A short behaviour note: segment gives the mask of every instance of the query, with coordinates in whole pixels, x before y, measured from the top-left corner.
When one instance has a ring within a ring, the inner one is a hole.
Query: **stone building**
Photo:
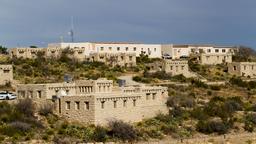
[[[94,61],[102,62],[108,65],[117,66],[115,65],[131,67],[132,66],[136,66],[136,53],[92,53],[87,57],[87,61],[95,62]]]
[[[98,52],[90,53],[87,55],[85,55],[86,51],[87,50],[83,47],[78,47],[63,49],[65,48],[55,47],[50,47],[46,48],[14,48],[9,50],[10,57],[24,58],[33,59],[31,58],[36,58],[39,52],[47,58],[59,58],[64,51],[67,50],[68,52],[68,56],[79,61],[95,61],[102,62],[106,64],[116,66],[114,65],[127,66],[136,66],[136,53],[132,52],[128,53],[124,53],[118,52],[119,53],[104,52],[106,53]]]
[[[170,74],[174,76],[177,75],[183,74],[186,77],[194,77],[195,75],[189,70],[188,61],[186,60],[168,60],[166,59],[162,61],[157,61],[153,63],[147,64],[147,67],[149,71],[150,72],[165,71],[165,72]]]
[[[55,106],[55,110],[57,114],[66,118],[72,121],[84,122],[85,123],[99,125],[105,125],[110,121],[116,119],[122,120],[126,122],[136,122],[140,121],[145,118],[150,118],[155,116],[159,113],[168,113],[168,109],[166,103],[168,96],[167,88],[159,86],[147,86],[143,85],[133,86],[123,86],[119,87],[113,85],[113,80],[99,79],[97,80],[82,80],[69,83],[36,84],[23,84],[17,86],[17,93],[19,99],[27,98],[31,98],[34,102],[40,104],[52,102]]]
[[[229,63],[228,66],[228,72],[233,75],[240,76],[244,76],[254,78],[256,77],[256,62],[232,62],[234,63]]]
[[[231,63],[232,61],[232,54],[230,53],[201,53],[198,57],[199,62],[200,64],[211,65],[226,63]]]
[[[13,69],[12,65],[0,65],[0,85],[4,85],[8,83],[8,82],[12,82],[13,80]]]

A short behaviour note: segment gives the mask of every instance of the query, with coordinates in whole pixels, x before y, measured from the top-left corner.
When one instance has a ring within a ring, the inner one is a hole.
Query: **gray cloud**
[[[0,44],[10,47],[18,46],[43,45],[52,42],[59,42],[62,35],[67,42],[70,38],[67,34],[70,29],[70,17],[73,16],[75,24],[75,37],[76,41],[132,41],[150,43],[212,43],[228,45],[239,44],[256,47],[255,35],[256,31],[255,27],[256,23],[256,12],[255,8],[256,0],[237,1],[231,0],[138,0],[128,0],[130,1],[119,0],[28,0],[24,1],[18,0],[0,0]]]

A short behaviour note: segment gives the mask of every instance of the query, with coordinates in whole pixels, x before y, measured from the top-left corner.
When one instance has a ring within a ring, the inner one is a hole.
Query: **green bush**
[[[108,136],[107,137],[108,130],[105,128],[101,126],[96,126],[95,130],[94,131],[93,137],[94,141],[99,142],[105,142],[107,140]]]
[[[208,86],[208,85],[203,82],[199,80],[192,79],[191,82],[191,84],[197,87],[202,88],[206,88],[207,90]]]

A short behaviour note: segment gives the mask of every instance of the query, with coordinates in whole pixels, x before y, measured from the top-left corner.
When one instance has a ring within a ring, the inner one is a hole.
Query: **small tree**
[[[7,54],[8,52],[7,53],[7,48],[2,46],[0,46],[0,54]]]

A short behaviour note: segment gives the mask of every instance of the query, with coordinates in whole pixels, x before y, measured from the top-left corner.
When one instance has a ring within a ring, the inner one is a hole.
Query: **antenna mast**
[[[69,35],[70,33],[71,38],[71,42],[74,42],[74,28],[73,15],[71,18],[71,29]]]

